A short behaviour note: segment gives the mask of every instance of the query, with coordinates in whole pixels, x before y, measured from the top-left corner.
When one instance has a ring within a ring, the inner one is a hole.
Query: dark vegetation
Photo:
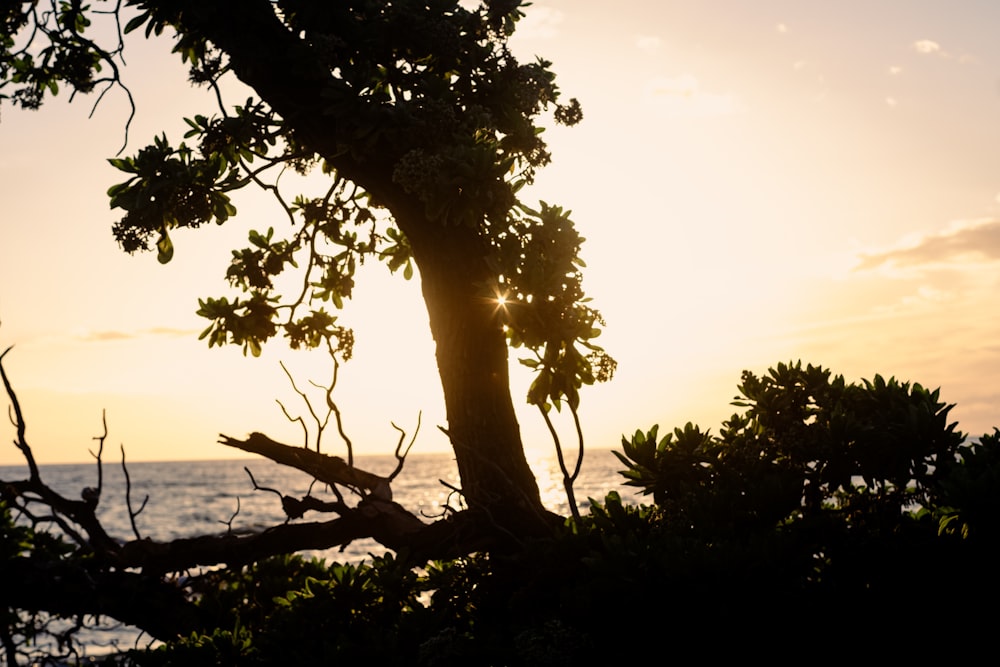
[[[314,416],[312,447],[290,447],[260,434],[221,441],[308,472],[328,493],[295,498],[273,489],[290,521],[253,535],[219,534],[163,543],[109,535],[97,519],[106,434],[98,439],[95,486],[70,499],[47,487],[26,437],[26,421],[6,372],[2,375],[28,478],[2,481],[0,632],[4,659],[12,665],[40,659],[39,652],[75,657],[74,636],[95,615],[121,620],[165,645],[119,657],[138,664],[241,665],[299,664],[548,665],[618,661],[633,641],[692,641],[716,636],[720,625],[830,634],[849,608],[852,624],[877,623],[887,612],[916,613],[899,601],[919,597],[925,615],[1000,590],[995,572],[1000,431],[970,442],[950,422],[936,391],[880,378],[854,386],[820,368],[781,365],[763,376],[743,375],[737,413],[714,436],[691,425],[662,436],[655,427],[622,442],[626,478],[652,496],[652,506],[627,506],[612,492],[581,517],[572,491],[584,445],[577,417],[582,386],[611,378],[615,362],[594,342],[604,321],[585,299],[578,255],[582,240],[562,207],[520,202],[518,193],[549,160],[539,119],[546,113],[567,126],[583,118],[577,101],[562,102],[548,61],[520,62],[506,46],[521,14],[519,0],[486,0],[472,10],[454,1],[118,0],[89,5],[53,0],[16,0],[0,5],[0,101],[34,110],[51,94],[124,91],[124,34],[169,35],[193,82],[214,92],[215,112],[188,119],[188,144],[161,136],[132,156],[110,160],[127,178],[108,190],[112,207],[123,211],[113,236],[127,253],[155,249],[160,262],[170,262],[185,231],[234,218],[233,191],[255,186],[273,194],[286,235],[254,230],[224,273],[236,295],[200,300],[209,345],[235,343],[253,355],[272,337],[328,352],[336,368],[350,357],[354,334],[327,311],[351,298],[357,265],[372,260],[421,281],[446,405],[448,434],[461,475],[460,507],[430,524],[392,500],[392,479],[358,469],[333,396],[336,374],[326,393],[326,418]],[[550,427],[574,516],[558,517],[544,508],[524,454],[508,383],[508,348],[522,349],[536,377],[527,398]],[[294,552],[334,547],[372,536],[395,554],[364,566],[303,561]],[[277,178],[286,171],[324,174],[330,187],[319,194],[289,193]],[[564,408],[576,426],[576,463],[564,452],[551,415]],[[346,448],[346,459],[321,453],[320,435],[332,417]],[[234,78],[253,91],[240,105],[227,104],[223,92]],[[112,44],[92,40],[93,21],[111,22]],[[401,432],[398,461],[405,464],[407,435]],[[278,292],[288,275],[296,280],[290,294]]]
[[[136,665],[249,665],[330,664],[353,660],[383,665],[528,665],[611,664],[621,654],[623,638],[668,632],[687,641],[711,641],[724,625],[730,641],[767,638],[774,631],[825,640],[841,635],[891,643],[888,628],[905,620],[958,624],[978,614],[987,617],[1000,585],[995,563],[1000,543],[1000,430],[971,441],[958,431],[937,391],[880,377],[854,385],[820,367],[781,364],[761,376],[744,372],[736,404],[742,408],[714,435],[690,424],[661,436],[656,427],[624,439],[620,453],[626,479],[653,497],[652,505],[625,505],[614,491],[591,505],[589,515],[565,520],[546,535],[522,538],[516,547],[477,550],[450,558],[429,560],[408,549],[362,564],[335,564],[283,554],[186,577],[124,571],[112,555],[38,527],[54,521],[28,509],[47,505],[56,521],[84,522],[59,499],[44,495],[40,482],[6,482],[0,558],[7,607],[3,635],[9,658],[28,653],[27,639],[58,614],[81,621],[97,612],[132,622],[167,642],[161,648],[131,652],[126,659]]]

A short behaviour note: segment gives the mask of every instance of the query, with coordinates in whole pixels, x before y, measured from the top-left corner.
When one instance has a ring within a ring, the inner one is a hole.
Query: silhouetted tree
[[[508,347],[524,348],[536,376],[527,396],[550,425],[548,409],[567,406],[575,419],[581,386],[610,378],[615,364],[593,341],[604,321],[584,298],[578,254],[582,240],[564,209],[542,203],[532,209],[517,194],[550,159],[538,122],[547,111],[561,124],[573,125],[583,117],[576,99],[563,104],[548,61],[519,62],[507,45],[521,15],[519,0],[344,1],[266,0],[101,0],[90,6],[74,0],[14,0],[0,4],[0,101],[24,109],[39,109],[47,95],[122,92],[130,99],[123,57],[126,33],[173,40],[172,47],[195,84],[211,89],[218,108],[186,120],[190,128],[181,144],[161,135],[133,155],[109,160],[127,179],[109,189],[110,205],[121,212],[113,236],[127,253],[155,249],[160,262],[169,262],[175,253],[173,231],[227,221],[237,213],[229,195],[247,186],[270,192],[284,213],[271,229],[250,231],[248,248],[235,249],[225,275],[240,296],[202,299],[198,312],[211,322],[202,335],[210,345],[236,344],[255,356],[272,337],[283,335],[292,347],[320,348],[341,362],[351,356],[353,336],[330,312],[352,296],[357,266],[374,259],[409,278],[419,271],[445,400],[447,425],[468,510],[429,525],[391,500],[390,479],[360,471],[347,461],[275,442],[260,434],[222,441],[302,469],[335,489],[336,501],[281,497],[289,519],[311,512],[335,512],[333,521],[279,525],[255,535],[227,535],[161,542],[112,539],[95,517],[101,495],[99,451],[97,484],[77,500],[56,493],[43,481],[25,434],[25,417],[0,361],[20,448],[30,469],[28,479],[0,482],[4,503],[33,529],[56,523],[58,538],[53,544],[44,530],[13,540],[0,577],[10,620],[0,638],[9,657],[18,652],[10,628],[32,628],[31,613],[48,612],[67,617],[101,613],[125,620],[163,638],[213,626],[165,574],[219,562],[238,567],[273,554],[341,545],[367,535],[416,559],[508,547],[526,534],[547,533],[558,521],[544,509],[524,453],[509,388]],[[329,186],[320,196],[290,193],[277,183],[285,170],[323,175]],[[254,92],[236,106],[224,98],[229,79],[237,79]],[[291,293],[279,293],[277,275],[299,272]],[[346,503],[338,487],[357,494],[358,504]],[[559,452],[569,491],[574,477]]]
[[[599,334],[600,314],[584,303],[577,253],[582,242],[565,210],[544,204],[533,210],[518,200],[517,193],[550,158],[537,119],[551,109],[557,122],[573,125],[583,117],[576,99],[562,105],[548,61],[520,62],[507,46],[521,13],[519,0],[486,0],[477,7],[455,0],[320,2],[297,0],[123,0],[94,7],[75,2],[7,2],[0,11],[0,96],[17,106],[34,109],[63,86],[82,94],[122,86],[122,34],[143,31],[148,38],[174,33],[173,49],[190,70],[190,81],[217,92],[218,109],[189,119],[188,145],[160,137],[131,157],[110,160],[129,179],[109,189],[111,205],[125,213],[114,226],[114,236],[127,253],[155,248],[162,263],[174,256],[172,230],[228,221],[236,212],[228,194],[248,186],[270,191],[285,210],[287,237],[251,230],[249,247],[236,250],[225,277],[243,292],[239,298],[204,298],[198,312],[213,322],[203,334],[211,344],[236,343],[255,355],[266,340],[283,333],[292,346],[322,347],[349,358],[353,337],[323,305],[338,307],[353,294],[355,268],[368,257],[410,276],[417,267],[435,344],[451,439],[468,505],[519,517],[542,512],[537,486],[525,459],[508,383],[508,345],[528,348],[537,377],[528,399],[544,411],[565,401],[575,414],[580,386],[610,377],[614,363],[591,341]],[[331,186],[322,197],[291,196],[277,186],[278,173],[322,171]],[[117,42],[102,45],[89,36],[100,11],[117,21]],[[224,101],[223,81],[235,77],[251,88],[255,95],[235,107]],[[292,269],[300,270],[301,284],[290,297],[278,293],[272,278]]]

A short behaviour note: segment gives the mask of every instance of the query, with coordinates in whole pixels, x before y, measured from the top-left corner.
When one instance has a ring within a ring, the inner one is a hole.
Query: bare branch
[[[581,470],[585,451],[583,431],[579,418],[577,409],[570,406],[571,413],[573,418],[578,440],[578,456],[574,471],[569,480],[573,483],[577,479]]]
[[[142,540],[131,541],[122,548],[122,564],[129,567],[140,567],[148,574],[182,571],[194,567],[224,563],[230,566],[240,566],[272,555],[292,553],[304,550],[324,550],[345,544],[357,539],[370,537],[395,550],[420,546],[439,554],[442,547],[431,540],[433,533],[425,537],[425,530],[432,528],[396,503],[377,500],[365,500],[355,509],[346,508],[340,518],[325,522],[286,523],[249,536],[232,534],[177,539],[164,543]]]
[[[286,445],[275,441],[260,433],[253,433],[245,440],[238,440],[220,433],[220,444],[258,454],[281,464],[301,470],[322,482],[333,485],[340,485],[354,490],[364,497],[367,493],[384,500],[391,500],[392,495],[388,479],[349,465],[343,459],[318,453],[311,450]]]
[[[583,445],[582,436],[578,430],[580,447],[575,473],[571,476],[566,465],[560,440],[557,432],[545,408],[541,403],[537,405],[553,440],[559,466],[563,474],[563,483],[571,513],[575,519],[580,520],[580,514],[576,503],[573,483],[579,471],[582,460],[582,449]],[[574,419],[577,413],[573,409]],[[579,430],[579,421],[577,425]]]
[[[316,413],[308,396],[304,391],[300,390],[296,384],[294,379],[290,372],[283,362],[279,362],[293,389],[302,399],[306,406],[317,427],[316,442],[316,451],[320,453],[320,446],[322,434],[329,420],[330,413],[328,412],[325,419],[321,420]],[[302,416],[293,419],[279,400],[278,403],[287,418],[291,421],[298,421],[302,426],[305,436],[305,448],[308,449],[308,429]]]
[[[420,429],[422,416],[422,410],[418,414],[417,424],[413,436],[405,449],[401,451],[406,435],[405,431],[394,423],[390,422],[393,427],[401,434],[395,450],[394,455],[397,461],[397,465],[393,472],[387,477],[390,482],[401,472],[405,463],[405,459],[413,445],[414,444]]]
[[[237,495],[236,502],[236,509],[229,519],[226,521],[221,521],[219,522],[227,526],[227,535],[232,534],[232,524],[240,512],[240,499]]]
[[[309,447],[309,437],[308,428],[302,416],[292,417],[283,403],[279,399],[275,399],[285,417],[291,422],[298,422],[303,430],[303,448],[308,449]]]
[[[339,362],[336,356],[336,352],[330,339],[326,339],[329,354],[333,362],[333,369],[331,382],[326,388],[325,397],[328,408],[334,414],[338,433],[344,442],[347,449],[348,457],[348,465],[353,466],[354,462],[353,443],[344,430],[341,412],[339,408],[333,399],[333,391],[337,383],[339,368]]]
[[[39,471],[30,447],[25,439],[26,425],[20,403],[12,387],[3,364],[4,357],[14,348],[10,345],[0,356],[0,378],[3,382],[7,394],[11,402],[13,413],[11,420],[17,431],[17,438],[14,444],[21,451],[25,458],[29,468],[31,479],[36,482],[40,481]]]
[[[149,499],[148,493],[137,511],[133,511],[131,500],[131,485],[130,476],[126,465],[125,450],[124,445],[121,445],[121,453],[122,457],[121,462],[126,484],[126,503],[131,527],[136,539],[142,539],[136,524],[135,519],[144,509]]]
[[[106,411],[102,409],[102,419],[103,431],[102,435],[93,437],[92,440],[97,440],[99,444],[97,453],[89,452],[96,460],[97,470],[97,486],[91,495],[95,498],[95,505],[98,503],[103,489],[103,472],[102,459],[104,446],[108,433],[106,415]]]

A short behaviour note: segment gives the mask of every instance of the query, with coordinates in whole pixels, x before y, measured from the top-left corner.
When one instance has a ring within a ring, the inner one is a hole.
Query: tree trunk
[[[397,217],[397,222],[410,241],[422,281],[422,290],[436,347],[436,357],[445,400],[449,435],[455,452],[464,492],[471,507],[480,506],[494,508],[499,504],[536,512],[542,509],[537,483],[527,463],[510,394],[507,341],[497,311],[498,304],[490,296],[490,287],[498,279],[487,265],[483,241],[475,229],[460,225],[441,228],[441,224],[422,220],[415,226],[406,217]]]

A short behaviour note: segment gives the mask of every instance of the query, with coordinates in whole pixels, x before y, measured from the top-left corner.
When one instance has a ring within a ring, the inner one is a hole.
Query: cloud
[[[777,23],[779,24],[776,24],[775,28],[777,32],[783,34],[787,34],[788,30],[788,28],[786,24],[782,23]]]
[[[662,47],[662,41],[659,37],[646,35],[639,35],[636,40],[636,45],[639,50],[645,53],[650,54],[657,52]]]
[[[893,108],[897,106],[898,102],[894,97],[888,96],[885,98],[885,102],[888,107]]]
[[[557,37],[559,33],[559,27],[565,19],[565,15],[562,11],[539,5],[534,5],[525,9],[525,16],[518,22],[515,34],[518,39],[551,39]]]
[[[888,67],[887,70],[888,74],[894,76],[899,75],[903,71],[903,67],[893,65]]]
[[[981,219],[953,223],[949,228],[939,233],[926,235],[912,242],[885,251],[861,254],[856,270],[871,270],[881,268],[891,268],[924,270],[934,268],[953,267],[960,264],[1000,261],[1000,220]]]
[[[643,97],[647,103],[673,117],[715,117],[737,113],[742,109],[737,97],[730,93],[713,93],[703,90],[698,79],[692,74],[687,73],[674,77],[660,77],[647,82]]]
[[[912,47],[918,54],[925,55],[934,56],[957,61],[962,64],[971,63],[976,61],[976,57],[970,54],[965,54],[957,55],[946,50],[937,42],[929,39],[921,39],[912,43]]]
[[[118,331],[100,331],[98,332],[90,332],[78,335],[76,339],[86,342],[102,342],[120,340],[126,340],[135,338],[137,334]]]
[[[74,336],[77,340],[85,342],[103,342],[129,340],[147,337],[188,337],[196,335],[201,331],[194,329],[180,329],[164,327],[156,327],[148,329],[135,331],[106,330],[102,331],[91,331],[78,334]]]

